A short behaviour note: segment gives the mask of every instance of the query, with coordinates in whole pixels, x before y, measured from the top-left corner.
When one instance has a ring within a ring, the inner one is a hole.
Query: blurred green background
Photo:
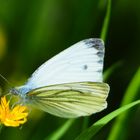
[[[23,0],[0,0],[0,73],[17,86],[23,84],[33,71],[44,62],[62,50],[79,41],[84,39],[93,37],[95,38],[100,37],[106,11],[107,4],[107,0],[73,0],[69,1],[65,0],[29,0],[31,1]],[[117,62],[122,63],[119,67],[115,69],[111,75],[107,80],[111,88],[111,91],[108,98],[108,108],[102,112],[91,116],[89,120],[89,126],[110,112],[118,108],[119,107],[125,92],[130,82],[140,65],[140,1],[136,0],[116,0],[112,1],[111,12],[111,16],[106,41],[105,45],[106,49],[104,70],[106,70]],[[66,121],[66,119],[62,119],[37,110],[30,112],[30,117],[27,123],[20,128],[4,128],[0,135],[0,140],[43,140],[52,133]],[[135,140],[139,138],[140,134],[139,132],[140,128],[140,108],[136,107],[128,114],[130,114],[127,119],[127,127],[125,127],[126,135],[118,140]],[[70,128],[61,139],[64,140],[73,140],[82,130],[84,118],[80,118],[75,120],[75,121]],[[98,140],[104,140],[109,138],[109,135],[114,124],[114,121],[112,121],[104,127],[93,139]],[[0,80],[2,90],[4,86],[3,80]],[[137,97],[131,97],[138,100],[140,96],[137,92]],[[120,134],[120,136],[124,134],[123,130]]]

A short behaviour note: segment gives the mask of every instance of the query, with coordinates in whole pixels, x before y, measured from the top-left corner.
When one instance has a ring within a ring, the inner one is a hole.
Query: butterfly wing
[[[104,83],[86,82],[80,82],[76,83],[71,83],[55,85],[42,87],[31,91],[27,93],[27,97],[28,101],[34,105],[38,108],[44,111],[57,116],[65,118],[73,118],[81,116],[87,116],[100,111],[106,108],[107,106],[106,98],[107,98],[109,90],[109,86],[108,85]]]
[[[104,44],[102,40],[93,38],[91,39],[87,39],[79,42],[75,44],[69,48],[63,51],[51,59],[46,62],[42,65],[33,73],[31,77],[28,81],[25,86],[27,86],[31,88],[29,89],[34,89],[45,86],[50,85],[58,84],[62,83],[81,82],[89,81],[94,82],[102,82],[103,59],[104,57]]]

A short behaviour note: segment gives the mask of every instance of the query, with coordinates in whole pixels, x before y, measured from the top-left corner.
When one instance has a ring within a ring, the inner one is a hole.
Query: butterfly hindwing
[[[88,82],[80,82],[76,83],[71,83],[55,85],[42,87],[31,91],[27,93],[27,100],[35,106],[44,111],[57,116],[67,118],[72,118],[82,116],[87,116],[100,111],[106,108],[107,104],[106,99],[108,95],[109,90],[109,86],[108,85],[104,83]]]

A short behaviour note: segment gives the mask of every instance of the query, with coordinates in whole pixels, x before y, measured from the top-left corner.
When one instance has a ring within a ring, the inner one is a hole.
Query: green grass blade
[[[100,37],[101,38],[105,41],[106,41],[106,38],[109,24],[111,12],[111,0],[108,0],[107,9],[106,13],[103,24]]]
[[[48,137],[45,138],[45,140],[57,140],[61,138],[67,131],[73,123],[75,120],[76,119],[70,119],[67,121],[59,128],[52,134]]]
[[[112,112],[101,119],[95,123],[90,127],[80,134],[75,140],[90,140],[100,129],[110,121],[122,113],[126,111],[136,105],[140,104],[140,100],[136,100],[138,101],[133,102],[122,107]]]
[[[127,136],[125,135],[127,132],[126,133],[127,129],[125,129],[126,127],[129,123],[128,121],[127,123],[127,117],[128,119],[129,112],[127,112],[123,114],[118,117],[114,124],[112,129],[111,130],[108,140],[116,140],[120,139],[120,137],[123,131],[123,137]],[[140,86],[140,67],[134,76],[127,89],[123,98],[121,105],[122,106],[131,102],[134,101],[137,96],[138,91]]]
[[[124,105],[129,103],[135,100],[134,97],[136,97],[140,86],[140,67],[135,74],[128,87],[126,91],[123,99],[121,105]]]
[[[117,62],[110,67],[105,71],[103,77],[104,75],[104,81],[108,80],[108,79],[115,70],[122,65],[122,61],[119,61]],[[83,121],[82,131],[83,130],[85,130],[87,128],[89,120],[89,117],[85,117]]]
[[[86,128],[87,130],[87,128],[89,124],[90,117],[88,116],[86,117],[84,117],[83,122],[82,130],[83,132]]]
[[[101,32],[100,38],[101,38],[105,41],[107,33],[110,16],[111,10],[111,0],[108,0],[107,9],[106,15],[105,16],[104,21]],[[106,71],[105,73],[104,79],[106,80],[116,67],[114,66],[115,67],[108,70],[107,69],[107,73]],[[83,129],[87,128],[89,120],[89,117],[85,117],[87,118],[84,118],[83,127],[82,129],[85,130]],[[102,2],[98,3],[101,4],[101,3]]]

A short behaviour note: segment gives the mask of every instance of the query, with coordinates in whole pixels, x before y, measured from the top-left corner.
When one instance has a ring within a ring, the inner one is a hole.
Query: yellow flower
[[[10,109],[9,104],[9,100],[8,103],[5,96],[1,98],[0,109],[0,123],[6,125],[4,126],[9,126],[16,127],[20,125],[20,124],[24,124],[27,120],[28,113],[27,111],[27,107],[25,106],[17,105],[12,109]]]

